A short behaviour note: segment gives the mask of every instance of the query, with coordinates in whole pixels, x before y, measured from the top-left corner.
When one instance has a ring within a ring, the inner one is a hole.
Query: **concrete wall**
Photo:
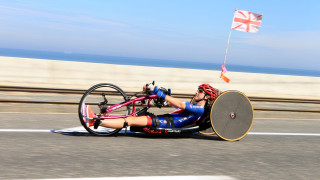
[[[0,71],[0,85],[32,86],[70,88],[82,88],[86,89],[97,83],[112,83],[119,86],[126,91],[133,90],[140,90],[145,83],[155,80],[157,85],[168,88],[172,88],[173,92],[194,93],[198,85],[202,83],[208,83],[223,91],[228,90],[238,90],[243,92],[250,96],[254,96],[297,97],[295,98],[304,97],[320,99],[320,77],[307,77],[299,76],[277,75],[250,73],[228,72],[227,75],[232,81],[228,84],[220,79],[220,71],[190,69],[168,68],[121,65],[91,63],[64,61],[23,58],[9,57],[0,57],[1,66]]]

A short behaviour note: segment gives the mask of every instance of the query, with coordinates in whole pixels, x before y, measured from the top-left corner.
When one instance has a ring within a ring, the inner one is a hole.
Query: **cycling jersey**
[[[185,102],[186,106],[185,110],[178,110],[168,114],[164,115],[158,115],[152,118],[150,116],[146,116],[148,117],[148,125],[149,125],[162,128],[180,128],[187,125],[197,122],[203,114],[204,112],[204,107],[200,105],[194,104],[190,104],[189,102]]]

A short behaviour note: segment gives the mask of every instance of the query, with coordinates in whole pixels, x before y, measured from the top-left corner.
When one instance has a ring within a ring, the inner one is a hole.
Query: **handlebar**
[[[167,104],[166,100],[165,100],[161,98],[155,98],[157,99],[153,99],[155,105],[160,108],[163,106],[166,106]],[[152,90],[148,87],[152,84],[153,86],[155,85],[155,81],[154,81],[150,83],[147,83],[144,88],[144,92],[145,91],[147,95],[151,95],[152,94]],[[164,93],[171,96],[171,90],[170,88],[168,89],[162,87],[158,88]]]
[[[151,88],[150,90],[149,85],[151,85],[151,83],[154,87],[155,81],[154,81],[150,83],[147,83],[144,88],[144,92],[145,90],[146,94],[150,95],[151,93],[150,94],[151,90]]]
[[[152,81],[151,83],[147,83],[144,88],[144,91],[149,95],[150,95],[152,91],[149,87],[152,83],[153,86],[155,85],[155,81]],[[171,88],[165,89],[167,88],[160,87],[159,89],[164,93],[171,96]]]

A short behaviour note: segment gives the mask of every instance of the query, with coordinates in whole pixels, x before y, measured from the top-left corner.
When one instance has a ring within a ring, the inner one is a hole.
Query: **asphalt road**
[[[288,135],[259,135],[249,134],[240,141],[232,142],[223,141],[215,136],[193,135],[160,136],[136,134],[129,134],[125,137],[122,133],[115,137],[97,137],[91,136],[86,133],[21,132],[5,132],[1,130],[8,129],[26,129],[47,130],[71,128],[80,126],[77,115],[65,113],[2,113],[0,115],[1,127],[0,131],[0,179],[28,179],[61,178],[108,177],[141,176],[210,175],[216,176],[221,175],[239,179],[320,179],[320,136]],[[297,118],[257,116],[250,132],[302,133],[320,133],[320,120],[315,114],[312,118]]]

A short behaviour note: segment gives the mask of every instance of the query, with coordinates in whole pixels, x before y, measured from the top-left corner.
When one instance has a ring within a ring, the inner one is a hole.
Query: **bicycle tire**
[[[231,141],[236,141],[241,139],[247,135],[251,128],[253,124],[254,120],[254,110],[252,105],[248,97],[244,94],[238,91],[230,90],[232,91],[227,91],[222,94],[218,97],[214,103],[211,108],[210,117],[212,127],[217,136],[224,140]]]
[[[91,134],[97,136],[110,136],[118,133],[123,128],[117,129],[106,128],[100,127],[97,129],[88,126],[88,122],[89,120],[86,115],[84,115],[83,109],[88,105],[92,106],[93,112],[97,115],[101,115],[99,104],[99,101],[104,101],[103,96],[102,93],[106,93],[110,95],[107,96],[114,97],[109,99],[110,100],[115,99],[111,102],[104,105],[113,105],[113,102],[117,104],[121,102],[126,102],[128,101],[127,97],[125,93],[122,89],[115,85],[107,83],[101,83],[93,86],[86,91],[83,95],[81,99],[79,104],[78,111],[79,119],[83,127]],[[122,110],[123,115],[128,115],[130,111],[130,107],[128,106],[124,106]],[[99,95],[101,95],[100,99]],[[94,102],[90,102],[90,100],[92,101]]]

